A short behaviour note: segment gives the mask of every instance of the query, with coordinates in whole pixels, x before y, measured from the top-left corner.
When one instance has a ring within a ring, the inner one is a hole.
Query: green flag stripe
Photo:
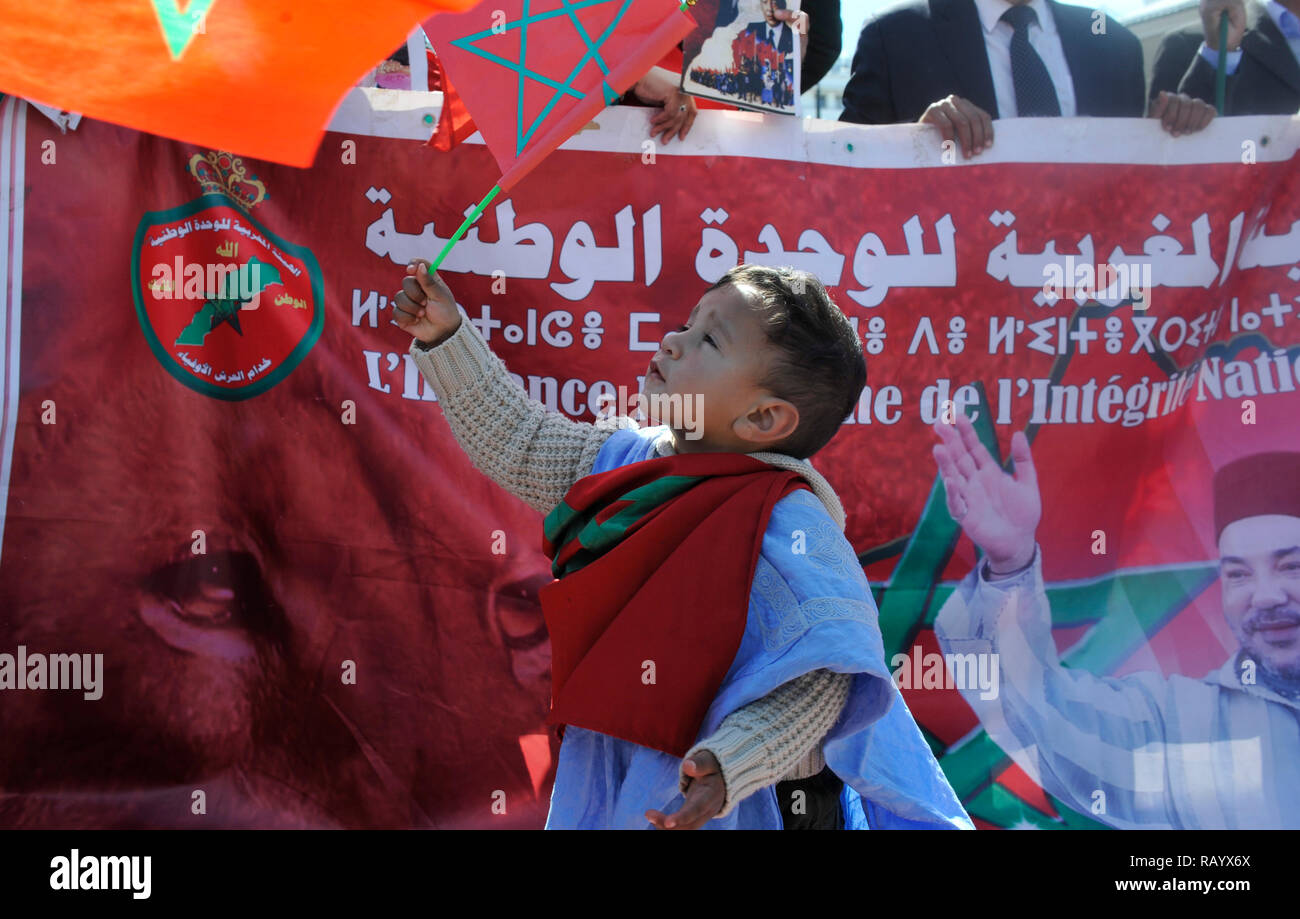
[[[1053,797],[1049,796],[1050,801],[1060,814],[1059,818],[1052,818],[1025,802],[1001,785],[992,784],[967,804],[968,814],[1003,828],[1018,826],[1024,828],[1064,830],[1090,829],[1094,830],[1107,829],[1105,826],[1072,810]]]
[[[698,483],[702,476],[664,476],[630,490],[617,500],[629,503],[603,522],[595,520],[604,507],[596,507],[580,513],[563,503],[554,510],[544,526],[547,537],[557,549],[557,556],[575,539],[581,548],[567,562],[562,571],[557,571],[556,576],[561,577],[581,569],[620,542],[632,526],[655,508]]]
[[[910,646],[932,600],[932,593],[960,535],[960,527],[947,512],[945,491],[941,476],[937,476],[917,526],[894,569],[880,609],[880,625],[888,658]],[[1001,462],[991,420],[992,415],[984,386],[976,381],[979,417],[974,424],[977,434],[996,461]]]

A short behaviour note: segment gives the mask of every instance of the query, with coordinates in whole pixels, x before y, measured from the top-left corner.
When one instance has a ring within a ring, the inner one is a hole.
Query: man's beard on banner
[[[1274,664],[1267,653],[1261,651],[1259,646],[1262,641],[1260,624],[1277,624],[1285,622],[1300,625],[1300,610],[1291,604],[1281,609],[1271,609],[1250,614],[1241,624],[1236,634],[1242,645],[1242,658],[1254,661],[1264,682],[1281,694],[1290,698],[1300,697],[1300,656],[1278,664]]]

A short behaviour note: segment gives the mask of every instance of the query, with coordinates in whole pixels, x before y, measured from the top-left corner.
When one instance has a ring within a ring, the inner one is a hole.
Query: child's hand
[[[395,324],[423,342],[439,342],[451,336],[459,327],[462,318],[456,306],[452,293],[436,272],[429,274],[427,260],[417,259],[407,266],[407,276],[403,281],[403,288],[392,299]]]
[[[656,810],[647,810],[645,816],[657,829],[696,829],[710,820],[721,810],[725,800],[725,786],[720,770],[720,765],[712,753],[706,750],[702,750],[685,760],[683,770],[690,779],[682,809],[668,816]]]

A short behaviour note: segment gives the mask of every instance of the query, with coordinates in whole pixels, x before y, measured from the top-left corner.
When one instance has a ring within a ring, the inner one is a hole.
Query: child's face
[[[643,387],[651,419],[673,428],[676,448],[679,453],[714,451],[750,453],[762,450],[793,433],[799,420],[795,406],[757,386],[776,353],[766,339],[758,316],[750,305],[744,288],[730,284],[704,294],[682,328],[666,334],[647,372]]]

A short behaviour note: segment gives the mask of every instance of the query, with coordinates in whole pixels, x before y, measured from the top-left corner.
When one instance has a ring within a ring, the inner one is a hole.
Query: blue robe
[[[853,548],[816,495],[802,488],[776,502],[764,538],[751,589],[751,600],[741,645],[706,717],[697,741],[714,732],[727,715],[816,668],[854,674],[844,713],[822,744],[827,764],[845,783],[841,799],[846,828],[974,828],[903,701],[885,664],[877,609]],[[546,828],[605,829],[652,828],[644,814],[648,808],[671,814],[684,804],[679,788],[679,758],[570,724],[562,742]],[[666,426],[616,431],[601,448],[592,471],[598,473],[657,456],[653,442],[667,430]],[[744,798],[727,816],[706,822],[705,829],[782,829],[782,819],[773,785]],[[803,531],[803,553],[795,552],[797,530]]]

